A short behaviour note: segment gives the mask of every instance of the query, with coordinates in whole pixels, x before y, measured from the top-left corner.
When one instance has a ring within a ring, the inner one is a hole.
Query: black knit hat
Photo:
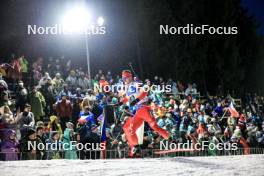
[[[29,130],[28,128],[27,135],[28,136],[29,136],[35,133],[36,132],[35,129],[31,128]]]

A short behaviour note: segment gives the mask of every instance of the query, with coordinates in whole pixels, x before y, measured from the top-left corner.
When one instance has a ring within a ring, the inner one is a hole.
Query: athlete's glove
[[[133,106],[137,104],[140,100],[137,98],[131,102],[130,105],[131,106]]]

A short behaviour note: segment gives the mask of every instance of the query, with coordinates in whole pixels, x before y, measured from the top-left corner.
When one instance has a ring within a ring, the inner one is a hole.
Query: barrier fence
[[[236,150],[220,150],[216,151],[208,150],[201,150],[185,151],[169,152],[165,152],[162,154],[158,154],[160,150],[152,149],[145,149],[138,152],[137,158],[152,158],[175,157],[197,157],[220,156],[225,156],[246,155],[244,154],[244,150],[243,148],[239,148]],[[37,160],[58,159],[74,159],[72,158],[68,158],[69,156],[70,155],[65,152],[67,151],[55,151],[49,152],[48,151],[43,154],[34,153],[30,152],[29,153],[17,152],[0,152],[0,158],[2,161],[9,160]],[[103,159],[101,153],[101,151],[90,150],[88,151],[70,151],[72,156],[73,152],[76,157],[75,159]],[[128,156],[129,150],[125,149],[124,149],[120,150],[107,150],[106,152],[105,159],[118,159],[131,158]],[[250,154],[264,154],[264,148],[250,148]],[[56,153],[56,158],[48,158],[49,154],[54,154],[54,152]],[[29,158],[27,157],[30,156]]]

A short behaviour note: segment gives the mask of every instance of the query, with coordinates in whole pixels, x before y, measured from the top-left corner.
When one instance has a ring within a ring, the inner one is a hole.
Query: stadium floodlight
[[[65,31],[71,34],[84,34],[85,40],[86,49],[87,69],[89,78],[91,79],[90,66],[90,59],[88,38],[88,34],[90,30],[92,30],[94,26],[102,26],[104,23],[104,18],[100,16],[96,19],[92,19],[91,11],[88,10],[84,4],[77,4],[79,5],[74,6],[65,13],[61,20],[61,24],[64,32]]]
[[[91,80],[90,63],[90,58],[88,40],[87,31],[90,27],[92,24],[91,19],[91,15],[88,10],[84,5],[80,6],[74,6],[73,8],[66,12],[62,19],[62,24],[63,30],[65,30],[71,33],[76,33],[81,34],[79,33],[84,33],[86,49],[86,54],[87,66],[88,76]],[[89,84],[90,86],[92,85],[90,84]]]
[[[63,17],[62,20],[62,25],[63,29],[75,33],[87,30],[87,29],[91,24],[91,15],[88,10],[88,9],[85,8],[85,6],[76,6],[74,7],[68,11],[66,13]]]

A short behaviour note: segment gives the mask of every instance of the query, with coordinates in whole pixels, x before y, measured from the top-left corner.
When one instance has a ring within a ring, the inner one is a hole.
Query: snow
[[[180,176],[198,175],[202,176],[207,175],[213,176],[215,175],[220,176],[245,175],[247,176],[264,175],[264,155],[246,155],[242,156],[232,156],[210,157],[187,157],[165,158],[143,159],[125,159],[103,160],[46,160],[38,161],[34,160],[28,161],[12,161],[8,162],[0,161],[0,176],[27,176],[31,175],[40,176],[54,175],[59,176],[61,175],[80,176],[94,175],[99,176],[112,175],[110,176],[123,175],[125,176],[130,175],[145,176],[149,175],[154,176],[163,176],[167,175]]]

